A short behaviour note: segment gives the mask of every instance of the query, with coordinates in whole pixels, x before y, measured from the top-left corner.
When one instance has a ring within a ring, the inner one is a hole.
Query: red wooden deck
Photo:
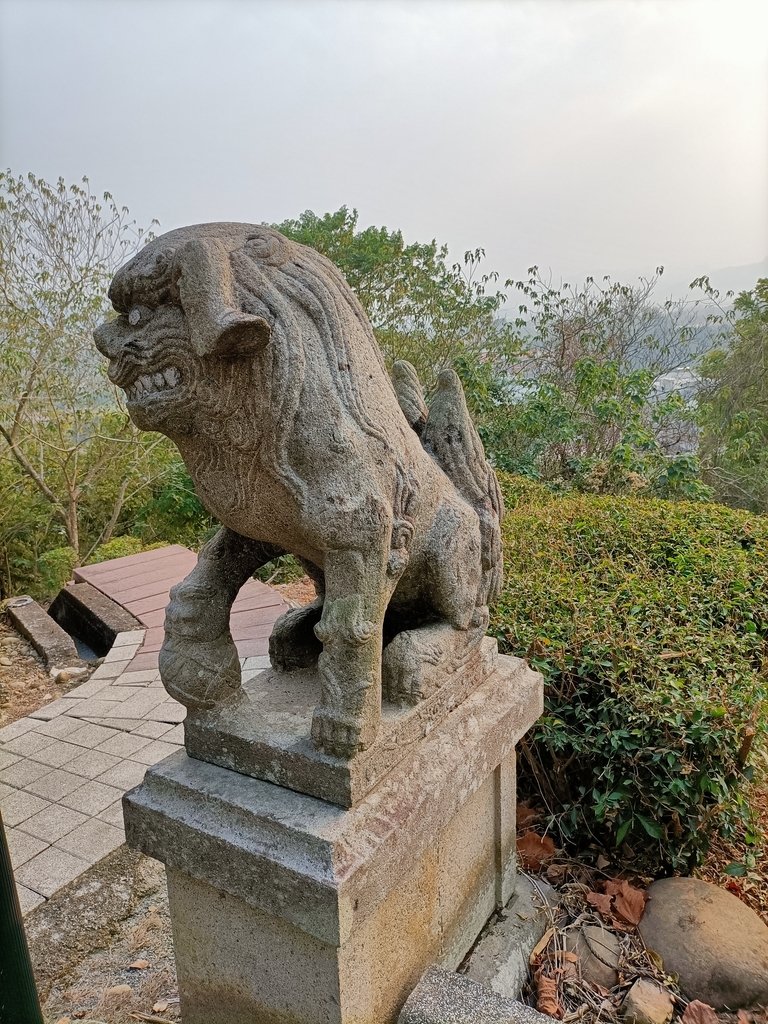
[[[171,587],[182,580],[195,566],[198,556],[181,545],[173,545],[76,569],[74,574],[76,582],[87,582],[133,614],[147,628],[143,645],[130,664],[131,671],[155,668],[158,663],[158,654],[163,638],[163,625]],[[275,621],[289,606],[279,593],[261,582],[251,579],[244,585],[234,603],[231,618],[231,630],[241,658],[267,655],[268,639]]]

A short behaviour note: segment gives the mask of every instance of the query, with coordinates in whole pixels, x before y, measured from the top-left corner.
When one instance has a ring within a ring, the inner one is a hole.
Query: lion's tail
[[[415,369],[408,363],[398,362],[393,369],[393,382],[403,411],[411,424],[420,433],[423,446],[451,480],[461,495],[473,506],[479,516],[481,536],[482,581],[477,605],[488,605],[499,596],[502,580],[503,560],[500,525],[504,512],[503,502],[496,475],[486,459],[482,443],[469,414],[461,382],[453,370],[443,370],[438,379],[437,389],[424,418],[425,408]]]

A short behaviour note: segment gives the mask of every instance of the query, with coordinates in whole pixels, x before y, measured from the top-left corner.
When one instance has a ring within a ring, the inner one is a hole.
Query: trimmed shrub
[[[557,496],[531,481],[502,476],[508,516],[504,520],[505,588],[492,616],[491,628],[504,652],[526,657],[546,678],[546,713],[521,747],[523,772],[537,785],[565,843],[626,845],[642,865],[652,871],[689,868],[702,858],[714,834],[728,835],[749,821],[748,791],[753,769],[749,763],[766,735],[768,636],[768,519],[717,505],[582,495]],[[747,828],[747,842],[758,840]],[[750,752],[751,729],[756,737]]]
[[[115,538],[96,548],[88,560],[89,564],[94,564],[139,553],[144,549],[141,539],[128,535]]]
[[[39,584],[37,588],[47,597],[54,595],[72,578],[74,568],[77,563],[77,553],[71,547],[59,547],[48,551],[42,554],[37,561],[37,573]]]

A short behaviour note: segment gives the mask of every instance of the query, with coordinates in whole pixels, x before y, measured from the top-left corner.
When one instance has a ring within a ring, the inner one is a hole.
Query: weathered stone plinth
[[[419,740],[408,743],[405,755],[353,808],[345,809],[308,795],[178,753],[148,771],[144,783],[124,798],[128,843],[166,864],[184,1024],[386,1024],[393,1021],[426,967],[435,962],[454,969],[471,946],[489,915],[512,895],[515,871],[515,744],[542,712],[542,679],[518,659],[499,656],[496,671]]]
[[[348,759],[332,756],[317,749],[310,739],[312,717],[321,689],[317,669],[289,672],[267,670],[245,683],[239,696],[210,711],[190,712],[185,724],[186,751],[193,757],[301,792],[347,808],[357,803],[481,683],[495,672],[498,656],[496,640],[488,637],[468,655],[466,662],[445,676],[441,686],[428,698],[411,707],[383,703],[380,733],[372,746]]]

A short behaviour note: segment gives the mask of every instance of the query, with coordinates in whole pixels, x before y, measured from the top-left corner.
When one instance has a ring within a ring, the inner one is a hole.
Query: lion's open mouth
[[[139,401],[151,395],[156,395],[175,390],[182,383],[182,375],[178,367],[172,366],[153,374],[145,374],[140,376],[124,389],[128,402]]]

